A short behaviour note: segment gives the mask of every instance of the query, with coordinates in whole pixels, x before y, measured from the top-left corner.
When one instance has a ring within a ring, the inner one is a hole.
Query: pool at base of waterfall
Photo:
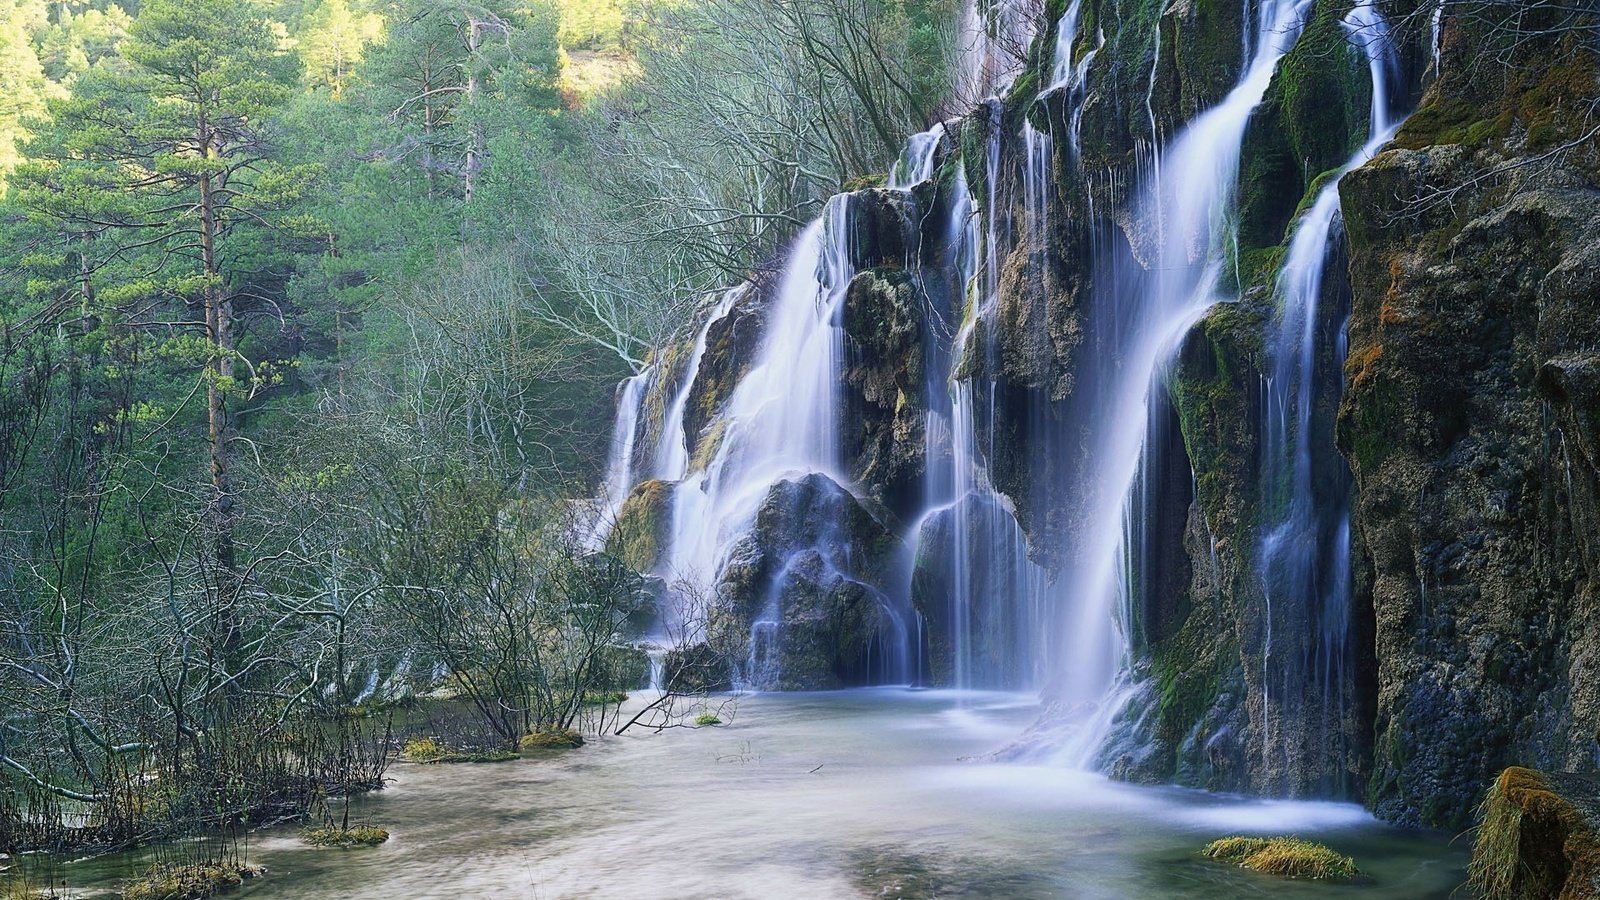
[[[1038,717],[1038,703],[1028,695],[879,688],[831,693],[745,695],[721,712],[722,726],[605,737],[572,752],[492,766],[395,765],[389,788],[352,806],[352,819],[389,829],[387,844],[354,850],[318,850],[302,845],[292,827],[259,832],[249,839],[249,859],[268,873],[234,895],[255,898],[735,898],[953,897],[958,898],[1200,898],[1361,896],[1363,900],[1445,898],[1465,879],[1467,847],[1452,847],[1444,836],[1391,829],[1354,805],[1225,797],[1179,788],[1136,787],[1069,770],[989,761],[989,754],[1015,740]],[[1199,850],[1216,838],[1235,834],[1290,835],[1319,841],[1355,858],[1366,877],[1358,885],[1286,881],[1201,857]],[[69,885],[110,887],[135,861],[106,858],[62,867]]]

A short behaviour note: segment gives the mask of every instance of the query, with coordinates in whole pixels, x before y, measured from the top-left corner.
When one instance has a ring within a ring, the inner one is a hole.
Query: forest
[[[458,831],[493,778],[549,818],[570,804],[649,847],[649,823],[689,816],[668,857],[748,840],[746,854],[661,883],[607,866],[597,845],[525,857],[556,868],[528,883],[488,862],[480,881],[410,884],[414,896],[778,896],[1077,896],[1036,841],[1077,812],[1016,828],[1040,784],[1115,824],[1159,806],[1153,832],[1118,840],[1130,863],[1095,866],[1086,896],[1233,896],[1258,873],[1375,882],[1375,896],[1553,897],[1600,897],[1600,545],[1600,324],[1594,251],[1600,213],[1600,14],[1555,0],[0,0],[0,897],[70,896],[76,882],[138,898],[196,898],[249,881],[246,893],[328,897],[397,890],[344,871],[318,888],[272,873],[324,867],[272,840],[355,845],[410,822],[389,795],[443,797]],[[802,824],[725,832],[765,798],[818,814],[844,801],[816,782],[863,765],[879,805],[953,803],[830,837]],[[956,853],[900,825],[963,830],[962,790],[979,792],[983,839]],[[516,818],[482,826],[483,848],[521,846]],[[546,794],[503,774],[521,768],[572,780]],[[945,742],[855,742],[939,727]],[[1280,833],[1346,840],[1357,861]],[[946,774],[954,758],[993,762],[990,776]],[[543,829],[600,839],[590,820]]]
[[[118,843],[183,826],[202,814],[251,819],[309,789],[341,790],[370,774],[276,773],[288,757],[261,750],[293,741],[335,742],[294,752],[301,764],[354,765],[340,748],[387,707],[453,678],[483,716],[467,739],[503,749],[531,731],[573,725],[586,696],[639,680],[623,637],[641,598],[639,579],[577,546],[573,507],[605,457],[614,385],[687,318],[699,293],[763,262],[850,176],[884,167],[901,135],[943,92],[937,73],[942,33],[903,25],[908,9],[842,2],[824,19],[800,3],[665,4],[649,13],[620,3],[288,2],[37,2],[10,3],[4,24],[3,301],[0,305],[0,686],[0,758],[14,815],[57,800],[95,807],[93,833],[52,839]],[[848,29],[848,53],[816,53],[824,29]]]

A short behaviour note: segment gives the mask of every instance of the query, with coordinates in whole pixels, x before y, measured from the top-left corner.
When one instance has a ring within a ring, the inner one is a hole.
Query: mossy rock
[[[1264,838],[1256,837],[1229,837],[1212,842],[1202,852],[1205,857],[1235,864],[1254,871],[1289,878],[1320,880],[1349,880],[1361,874],[1353,859],[1318,843],[1291,837]]]
[[[697,371],[685,373],[683,377],[692,379],[684,408],[683,421],[686,450],[694,469],[702,468],[709,460],[714,449],[703,447],[709,434],[719,427],[718,413],[752,365],[760,348],[764,331],[765,288],[744,292],[727,312],[707,326],[705,346]]]
[[[575,728],[537,730],[523,736],[519,742],[520,749],[525,751],[536,750],[561,750],[574,749],[584,745],[585,740]]]
[[[265,873],[261,867],[238,864],[189,864],[185,865],[158,865],[123,888],[123,900],[202,900],[239,886],[246,880],[258,877]]]
[[[1361,50],[1351,46],[1340,24],[1341,4],[1321,3],[1293,49],[1280,64],[1260,106],[1253,113],[1244,138],[1239,175],[1239,241],[1245,249],[1275,246],[1284,239],[1286,228],[1312,187],[1315,176],[1342,165],[1367,137],[1371,97],[1370,76]]]
[[[362,846],[376,846],[387,841],[391,834],[385,829],[372,826],[360,825],[347,828],[332,826],[302,829],[298,835],[303,842],[317,847],[346,848]]]
[[[727,659],[709,644],[700,643],[670,650],[666,655],[663,665],[663,681],[666,690],[685,694],[722,692],[732,690],[732,669]]]
[[[1577,775],[1549,774],[1513,766],[1498,776],[1485,799],[1469,871],[1471,883],[1483,900],[1593,900],[1600,897],[1600,780]]]
[[[904,270],[879,268],[861,272],[851,281],[845,301],[844,324],[849,350],[843,375],[844,401],[839,425],[845,459],[849,460],[853,477],[875,499],[899,510],[910,509],[920,499],[923,459],[925,412],[923,338],[925,325],[914,279]]]
[[[637,485],[620,508],[606,544],[606,551],[636,572],[649,573],[655,570],[667,548],[672,519],[672,498],[675,484],[651,479]]]

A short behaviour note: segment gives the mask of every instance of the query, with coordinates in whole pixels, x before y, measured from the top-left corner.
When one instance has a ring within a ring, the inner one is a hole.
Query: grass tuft
[[[722,721],[716,714],[709,712],[703,712],[694,719],[695,726],[700,727],[714,726],[721,725]]]
[[[343,848],[361,846],[375,846],[386,842],[390,835],[386,829],[370,826],[357,826],[346,828],[329,826],[317,828],[305,828],[300,833],[300,837],[305,843],[319,847],[334,847]]]
[[[536,731],[523,736],[518,744],[522,750],[561,750],[578,748],[584,744],[584,739],[576,729],[567,728]]]
[[[1526,898],[1587,897],[1600,886],[1600,799],[1600,786],[1582,776],[1548,775],[1527,768],[1509,767],[1494,781],[1483,803],[1469,873],[1470,883],[1483,900],[1522,900]]]
[[[127,884],[123,891],[123,900],[202,900],[242,884],[245,880],[258,877],[265,872],[261,867],[231,864],[201,865],[192,864],[155,866],[143,876]]]
[[[1214,841],[1201,852],[1206,857],[1235,864],[1251,870],[1283,877],[1322,880],[1346,880],[1360,874],[1353,860],[1321,844],[1292,837],[1260,838],[1234,836]]]
[[[433,738],[420,738],[407,741],[401,751],[401,758],[409,762],[427,764],[472,763],[493,763],[511,761],[519,758],[518,753],[507,750],[459,751],[449,749]]]

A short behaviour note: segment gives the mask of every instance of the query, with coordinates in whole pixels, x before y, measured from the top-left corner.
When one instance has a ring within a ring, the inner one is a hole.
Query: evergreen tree
[[[71,249],[84,320],[106,329],[108,343],[149,337],[154,358],[198,373],[205,400],[205,441],[209,472],[208,523],[211,537],[218,667],[211,677],[224,677],[228,653],[240,644],[239,622],[231,612],[243,585],[234,541],[242,504],[234,471],[239,407],[275,381],[270,360],[252,359],[244,344],[253,321],[285,322],[280,296],[300,232],[314,230],[291,213],[313,173],[280,166],[267,126],[272,115],[287,99],[299,73],[260,6],[239,0],[148,0],[132,25],[116,65],[95,67],[77,81],[73,97],[52,103],[53,124],[29,145],[33,161],[17,172],[18,199],[39,228],[53,232]]]

